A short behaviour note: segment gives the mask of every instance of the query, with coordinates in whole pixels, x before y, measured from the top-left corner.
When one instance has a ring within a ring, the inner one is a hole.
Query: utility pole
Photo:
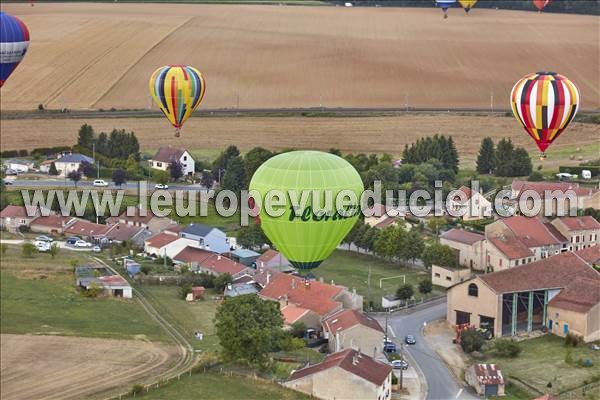
[[[368,306],[370,312],[372,310],[371,295],[371,266],[369,266],[368,277],[367,281],[368,287]],[[386,328],[387,330],[387,326],[386,324]]]
[[[400,389],[403,389],[403,370],[401,367],[400,372],[400,379],[399,386],[400,384]],[[404,360],[403,347],[404,349],[404,343],[401,343],[400,348],[400,352],[401,360]]]
[[[494,96],[493,91],[492,89],[490,97],[490,102],[491,112],[494,112],[494,105],[493,100]]]
[[[408,93],[405,93],[405,106],[407,113],[409,110],[409,106]]]

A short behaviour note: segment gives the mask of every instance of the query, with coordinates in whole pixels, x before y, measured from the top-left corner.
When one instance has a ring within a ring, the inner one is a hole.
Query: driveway
[[[432,400],[439,400],[460,399],[469,400],[478,398],[470,393],[463,385],[458,383],[454,376],[443,361],[429,345],[422,334],[424,323],[444,318],[446,314],[446,301],[432,305],[426,305],[406,311],[388,315],[388,336],[398,344],[403,344],[405,335],[413,335],[416,339],[416,345],[403,345],[403,349],[408,352],[416,362],[425,377],[428,389],[426,398]],[[386,317],[378,316],[378,319],[384,327]]]

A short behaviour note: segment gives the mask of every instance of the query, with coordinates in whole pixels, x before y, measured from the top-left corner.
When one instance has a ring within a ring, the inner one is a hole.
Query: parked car
[[[110,185],[107,182],[101,179],[98,179],[93,181],[93,186],[100,187],[107,187]]]
[[[77,240],[74,244],[75,247],[86,248],[92,247],[92,243],[87,242],[83,240]]]
[[[9,180],[2,180],[2,183],[5,185],[13,185],[13,182]]]
[[[82,239],[78,238],[80,237],[73,236],[75,237],[71,237],[67,238],[66,243],[69,245],[75,245],[76,242]]]
[[[50,250],[51,246],[51,244],[45,241],[35,241],[34,244],[36,248],[39,252],[47,252]]]
[[[92,250],[95,253],[100,253],[102,250],[100,246],[97,245],[93,247]]]
[[[394,369],[408,370],[409,365],[405,360],[394,360],[390,362],[392,363],[391,364],[393,368]]]
[[[389,342],[385,344],[384,343],[383,351],[387,353],[396,353],[397,351],[396,345],[393,343]]]
[[[158,190],[165,190],[169,188],[170,187],[166,184],[162,184],[158,183],[159,184],[156,184],[154,188]]]
[[[53,238],[43,235],[42,235],[35,238],[36,241],[39,241],[51,243],[55,240]]]
[[[411,345],[416,344],[416,340],[414,336],[412,335],[407,335],[405,338],[405,343],[409,345]]]

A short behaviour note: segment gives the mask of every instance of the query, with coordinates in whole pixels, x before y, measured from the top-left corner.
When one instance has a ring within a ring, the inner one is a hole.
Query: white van
[[[106,181],[99,179],[95,180],[94,179],[93,186],[100,187],[108,187],[109,184]]]
[[[591,179],[592,175],[590,170],[582,170],[581,173],[583,179]]]

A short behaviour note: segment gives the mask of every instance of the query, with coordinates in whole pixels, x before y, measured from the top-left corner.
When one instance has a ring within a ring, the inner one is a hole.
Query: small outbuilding
[[[500,369],[499,370],[495,364],[474,364],[465,371],[465,381],[476,390],[477,394],[485,396],[505,396],[504,390],[505,382]]]

